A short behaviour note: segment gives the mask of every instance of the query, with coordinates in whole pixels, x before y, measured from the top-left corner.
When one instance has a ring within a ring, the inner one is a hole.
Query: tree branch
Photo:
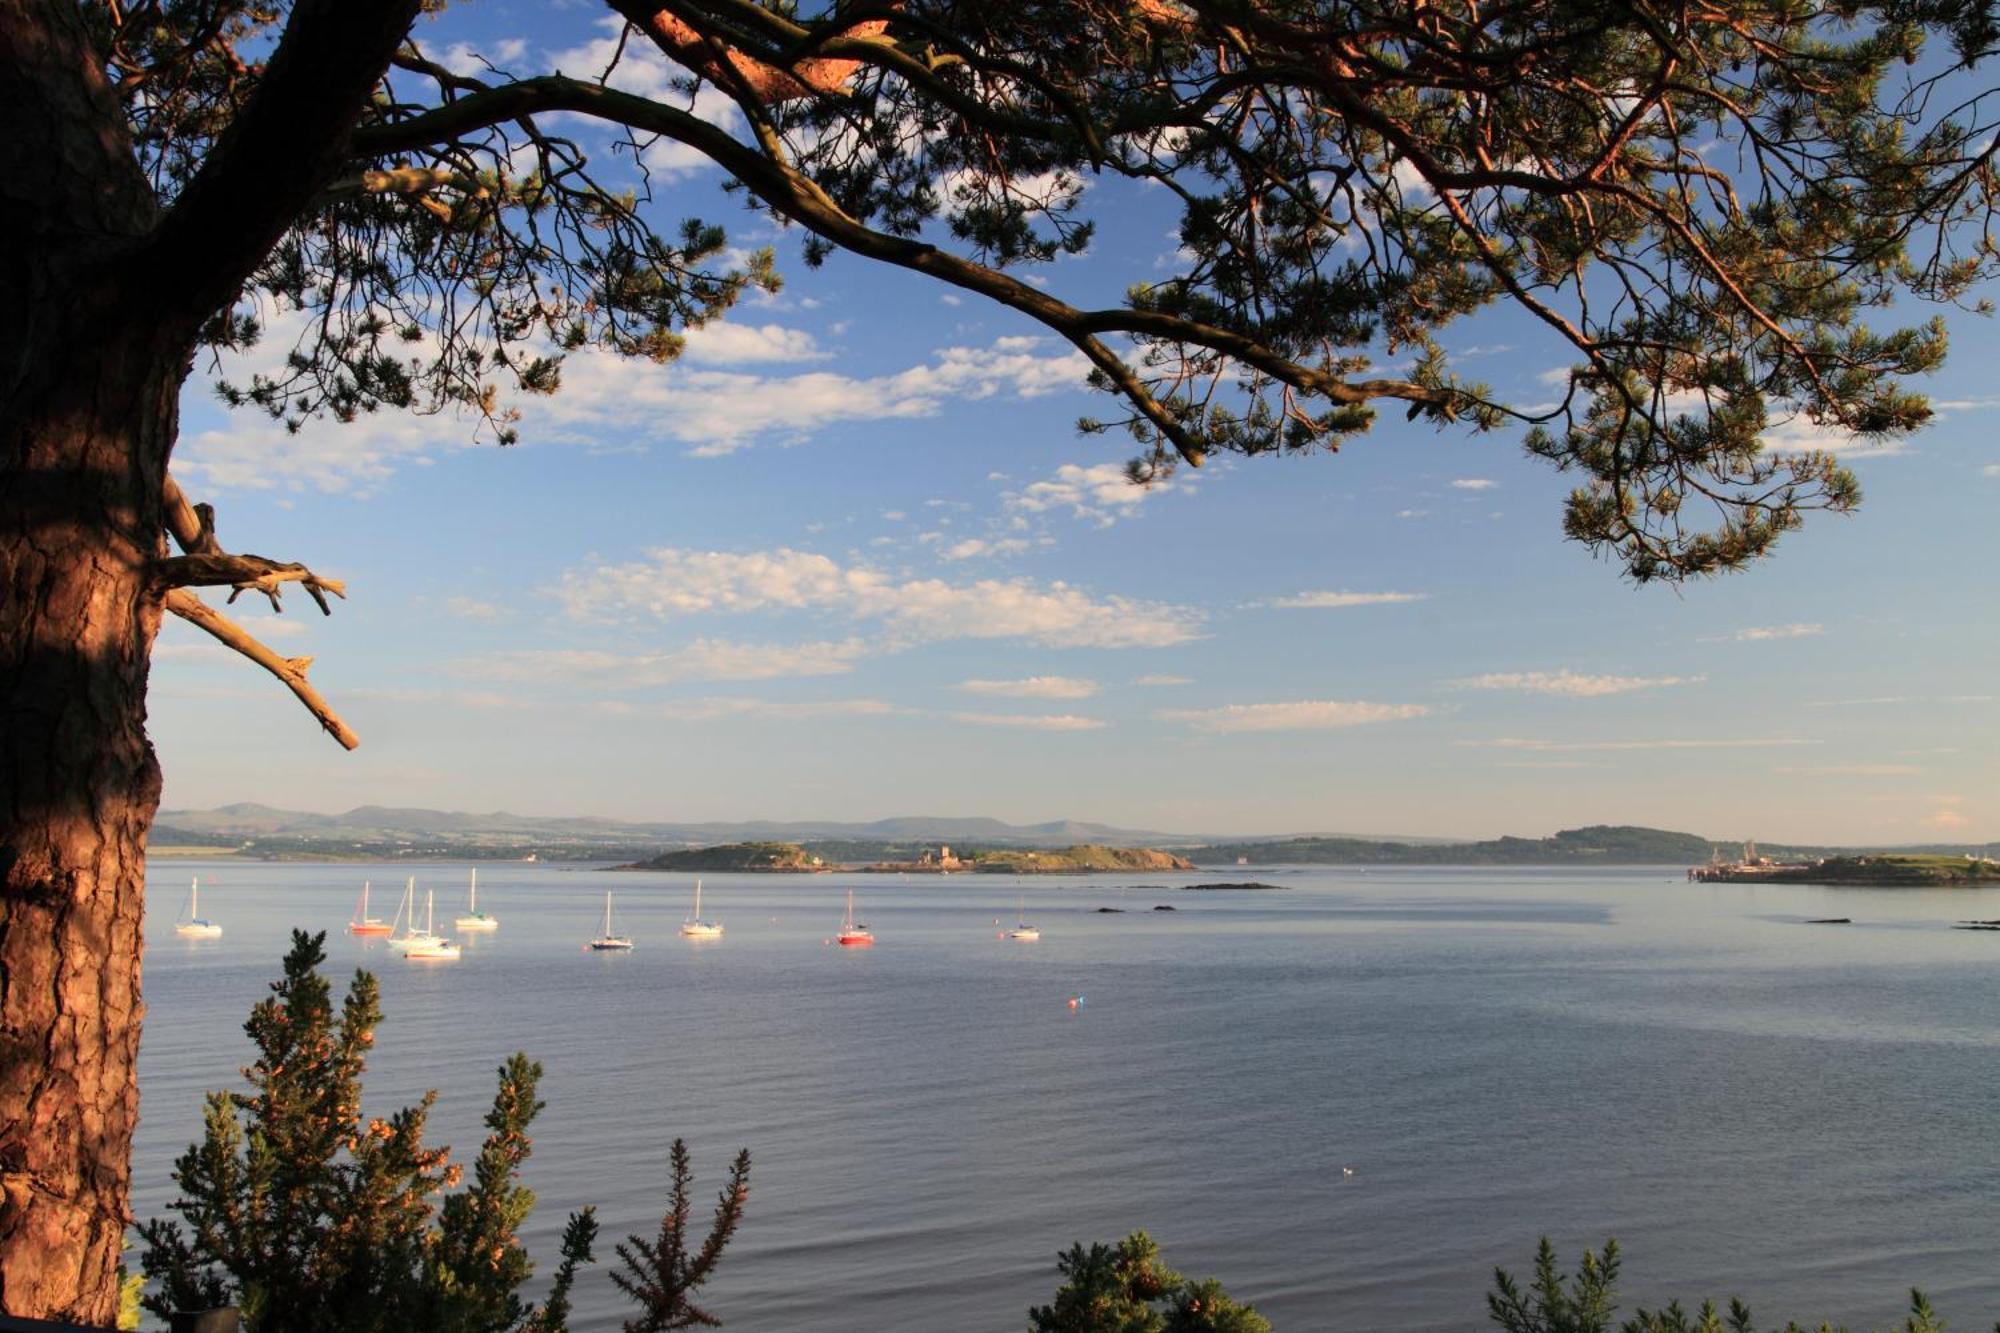
[[[290,582],[300,582],[325,615],[332,615],[326,593],[345,599],[345,582],[322,578],[302,563],[274,561],[254,554],[234,554],[218,550],[160,559],[154,563],[154,578],[160,587],[231,586],[230,604],[246,591],[260,592],[269,598],[274,610],[281,610],[281,585]]]
[[[283,583],[300,582],[326,615],[332,614],[325,593],[345,599],[345,583],[321,578],[302,564],[275,562],[257,555],[236,555],[223,550],[215,535],[214,510],[206,504],[191,504],[175,480],[168,475],[163,489],[164,525],[186,555],[159,559],[153,567],[157,585],[165,589],[165,609],[191,622],[278,677],[292,691],[330,734],[349,751],[359,747],[359,739],[305,679],[312,657],[284,658],[188,590],[194,586],[231,586],[230,603],[245,591],[258,591],[269,597],[274,610],[281,610],[280,593]]]
[[[151,237],[132,259],[135,290],[148,291],[164,317],[193,328],[230,303],[243,281],[351,156],[347,141],[383,74],[422,8],[422,0],[299,0],[257,88]]]
[[[685,111],[599,85],[548,75],[465,96],[409,119],[356,131],[354,146],[373,156],[411,152],[526,115],[558,111],[579,113],[673,139],[698,149],[776,211],[850,252],[912,270],[987,297],[1030,316],[1066,338],[1102,367],[1106,352],[1095,335],[1123,333],[1193,344],[1229,356],[1267,375],[1335,403],[1353,405],[1384,397],[1433,406],[1449,402],[1454,395],[1407,380],[1380,379],[1358,382],[1286,359],[1247,334],[1163,313],[1120,308],[1083,311],[1009,275],[923,242],[891,235],[860,224],[807,175]],[[1200,453],[1177,427],[1166,432],[1189,462],[1199,464]],[[1164,424],[1146,402],[1132,397],[1130,372],[1119,387],[1157,425]]]
[[[283,682],[323,726],[345,749],[354,750],[360,745],[359,738],[306,680],[312,657],[284,658],[184,587],[174,587],[165,596],[165,608],[207,632],[222,643],[260,665]]]

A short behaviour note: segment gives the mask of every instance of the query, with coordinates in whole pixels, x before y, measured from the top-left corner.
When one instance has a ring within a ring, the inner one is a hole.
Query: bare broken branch
[[[261,592],[269,598],[275,611],[282,611],[280,588],[287,582],[301,583],[326,615],[332,614],[326,593],[345,599],[345,582],[320,578],[302,563],[273,561],[260,556],[225,552],[216,538],[213,507],[191,503],[171,475],[163,484],[164,526],[186,554],[156,561],[155,578],[165,591],[165,608],[194,624],[278,677],[346,750],[358,748],[359,738],[306,681],[313,657],[284,658],[189,590],[195,586],[229,586],[231,604],[245,591]]]
[[[332,614],[326,593],[345,599],[345,582],[323,578],[299,562],[278,562],[253,554],[235,554],[218,551],[165,558],[155,563],[155,577],[162,587],[229,586],[232,590],[228,600],[232,605],[243,592],[252,591],[268,596],[274,610],[282,611],[281,588],[288,581],[301,584],[326,615]]]
[[[209,606],[185,586],[172,588],[165,596],[166,609],[195,625],[265,669],[282,681],[344,749],[355,750],[361,741],[306,679],[312,657],[284,658],[220,612]]]

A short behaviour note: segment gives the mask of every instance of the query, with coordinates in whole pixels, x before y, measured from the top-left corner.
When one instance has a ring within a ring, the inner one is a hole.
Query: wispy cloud
[[[1817,740],[1793,738],[1677,738],[1580,741],[1558,741],[1545,739],[1504,737],[1487,740],[1462,740],[1455,743],[1461,746],[1547,753],[1648,751],[1657,750],[1746,750],[1799,747],[1820,744]]]
[[[852,670],[854,663],[880,649],[861,638],[782,645],[703,638],[669,652],[625,653],[590,650],[522,650],[484,655],[456,664],[463,673],[519,681],[589,682],[597,686],[646,687],[697,681],[748,681],[841,674]]]
[[[1983,476],[1994,478],[2000,478],[2000,463],[1985,465],[1981,470]]]
[[[1824,632],[1823,624],[1816,622],[1796,622],[1776,625],[1746,627],[1736,631],[1732,637],[1738,641],[1768,641],[1821,636]]]
[[[941,558],[952,563],[981,557],[1015,555],[1031,549],[1033,543],[1023,538],[966,538],[942,549],[939,553]]]
[[[1919,776],[1926,771],[1919,766],[1896,764],[1863,764],[1850,764],[1814,766],[1783,766],[1772,769],[1774,773],[1799,776],[1864,777]]]
[[[1461,478],[1452,480],[1448,483],[1453,489],[1476,492],[1486,491],[1498,488],[1498,482],[1491,479],[1481,478]]]
[[[694,700],[639,703],[608,702],[597,705],[597,711],[611,716],[649,718],[675,722],[703,722],[742,719],[796,720],[850,716],[882,716],[905,711],[886,701],[871,698],[795,701],[783,701],[744,697],[713,697]]]
[[[954,712],[949,715],[954,721],[973,725],[1057,732],[1072,732],[1101,729],[1108,725],[1099,719],[1069,714],[1053,715],[1001,714],[978,712]]]
[[[718,321],[687,332],[683,360],[706,365],[727,365],[798,362],[824,359],[828,354],[819,348],[813,335],[806,331],[771,323],[755,326]]]
[[[1955,795],[1941,795],[1933,798],[1933,811],[1921,821],[1927,827],[1947,831],[1955,830],[1966,827],[1971,821],[1962,811],[1963,797]]]
[[[1273,732],[1326,730],[1426,717],[1433,711],[1425,705],[1380,703],[1360,701],[1298,701],[1292,702],[1224,706],[1210,709],[1163,710],[1155,715],[1160,720],[1185,724],[1194,730],[1211,733]]]
[[[570,570],[553,591],[570,616],[590,620],[672,619],[698,614],[797,610],[835,614],[851,619],[883,621],[899,634],[918,639],[1018,639],[1058,646],[1125,647],[1174,645],[1196,637],[1200,618],[1192,609],[1116,596],[1098,597],[1060,581],[1045,584],[1024,578],[954,583],[939,579],[900,579],[865,566],[841,564],[825,556],[789,549],[743,553],[655,548],[642,560]]]
[[[1450,683],[1462,689],[1529,692],[1562,697],[1600,697],[1638,691],[1701,683],[1706,676],[1663,676],[1653,677],[1581,674],[1565,669],[1551,672],[1547,671],[1490,673],[1455,680]]]
[[[1989,704],[1995,702],[1995,696],[1980,694],[1921,696],[1909,695],[1864,697],[1832,700],[1806,701],[1805,706],[1813,708],[1853,708],[1938,705],[1953,706]]]
[[[1177,675],[1158,673],[1152,673],[1137,677],[1131,682],[1134,686],[1151,688],[1156,687],[1174,687],[1194,684],[1193,678]]]
[[[463,619],[490,622],[506,619],[511,613],[507,607],[498,603],[465,596],[451,596],[446,601],[447,609],[454,615]]]
[[[1035,482],[1005,497],[1004,503],[1012,509],[1029,513],[1064,511],[1107,527],[1121,519],[1134,517],[1146,501],[1176,489],[1175,481],[1161,480],[1144,485],[1133,482],[1121,464],[1105,463],[1093,465],[1064,464],[1049,478]]]
[[[999,697],[1076,700],[1093,697],[1099,692],[1099,684],[1093,680],[1047,675],[1014,680],[970,679],[961,682],[954,688],[969,693]]]
[[[1034,397],[1082,386],[1088,363],[1076,352],[989,347],[943,347],[926,363],[886,375],[859,378],[827,370],[768,376],[725,366],[801,359],[813,354],[809,335],[777,326],[714,325],[691,334],[687,357],[661,366],[591,348],[570,354],[563,367],[563,393],[519,402],[525,441],[597,447],[607,436],[638,443],[670,442],[699,457],[725,454],[763,442],[795,443],[841,424],[932,417],[955,402]],[[399,471],[475,447],[481,442],[470,419],[390,412],[365,415],[350,424],[315,418],[293,433],[282,423],[246,413],[234,414],[224,429],[190,432],[176,453],[176,472],[207,490],[275,490],[371,495]],[[298,323],[275,321],[254,354],[224,358],[223,376],[240,383],[278,366],[299,331]]]
[[[1363,606],[1409,603],[1426,600],[1430,594],[1397,592],[1356,592],[1344,591],[1308,591],[1289,596],[1272,599],[1266,605],[1276,608],[1334,609]]]

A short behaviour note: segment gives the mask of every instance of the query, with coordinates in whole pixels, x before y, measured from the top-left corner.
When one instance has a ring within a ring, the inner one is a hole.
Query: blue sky
[[[1331,457],[1220,461],[1146,492],[1125,485],[1118,440],[1077,436],[1075,418],[1108,406],[1083,386],[1079,358],[1022,318],[920,279],[842,256],[809,272],[789,240],[718,194],[716,177],[666,156],[660,216],[722,220],[738,245],[778,244],[784,291],[748,299],[667,367],[573,357],[557,399],[526,404],[522,444],[500,450],[451,417],[393,416],[283,430],[218,406],[199,371],[187,391],[176,473],[194,498],[214,502],[226,545],[310,564],[350,585],[329,621],[302,599],[244,619],[286,655],[315,654],[314,680],[363,738],[354,755],[335,747],[277,683],[170,618],[156,656],[150,718],[173,808],[248,799],[327,811],[368,803],[668,819],[984,814],[1020,821],[1070,817],[1189,832],[1541,833],[1588,822],[1643,823],[1729,837],[1857,842],[2000,838],[2000,607],[1991,573],[2000,487],[1992,322],[1955,316],[1950,364],[1927,385],[1944,410],[1907,445],[1850,453],[1867,498],[1858,515],[1811,522],[1750,573],[1688,586],[1636,588],[1559,533],[1564,480],[1521,452],[1517,433],[1437,434],[1388,410],[1374,432]],[[1092,184],[1102,226],[1093,253],[1037,273],[1073,301],[1101,302],[1161,271],[1171,221],[1150,198]],[[497,6],[458,12],[426,42],[457,60],[452,42],[580,73],[606,33],[568,11],[537,34]],[[1465,373],[1530,403],[1568,359],[1527,321],[1498,310],[1451,331]]]

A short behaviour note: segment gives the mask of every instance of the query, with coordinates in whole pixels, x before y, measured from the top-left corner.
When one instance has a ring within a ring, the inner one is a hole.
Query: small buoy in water
[[[1068,1009],[1073,1011],[1078,1010],[1084,1001],[1084,997],[1080,995],[1068,997],[1067,1004]]]
[[[1343,1178],[1351,1178],[1355,1173],[1353,1168],[1348,1166],[1341,1167]]]

